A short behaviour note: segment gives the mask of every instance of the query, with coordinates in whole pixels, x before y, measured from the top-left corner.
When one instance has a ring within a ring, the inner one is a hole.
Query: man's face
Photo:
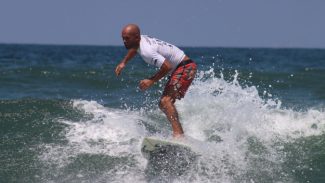
[[[126,31],[123,31],[122,33],[122,37],[124,45],[125,45],[126,49],[134,48],[138,46],[139,42],[139,38],[138,37],[140,36],[138,36]]]

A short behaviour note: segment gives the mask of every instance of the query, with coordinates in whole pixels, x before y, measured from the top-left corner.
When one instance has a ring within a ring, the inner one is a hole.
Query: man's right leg
[[[173,132],[173,136],[175,137],[179,137],[183,136],[184,133],[180,122],[179,121],[178,113],[174,104],[176,99],[171,96],[167,95],[163,95],[161,98],[159,106],[160,108],[165,114],[170,122],[172,126]]]

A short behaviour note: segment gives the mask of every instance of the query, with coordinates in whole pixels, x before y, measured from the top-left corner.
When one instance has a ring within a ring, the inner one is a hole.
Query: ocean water
[[[260,182],[325,182],[325,49],[281,49],[217,48],[183,48],[186,53],[198,63],[198,73],[194,82],[184,99],[176,103],[186,136],[196,140],[190,145],[199,152],[201,156],[189,163],[183,172],[162,173],[148,170],[150,162],[141,155],[140,147],[142,139],[147,136],[158,136],[166,138],[171,137],[171,126],[157,105],[166,79],[161,81],[147,91],[141,92],[138,88],[138,81],[154,74],[158,69],[147,65],[138,57],[131,61],[120,77],[115,77],[114,70],[126,51],[123,47],[89,46],[8,45],[0,45],[0,182],[166,182]],[[167,161],[164,165],[172,167],[175,163]]]

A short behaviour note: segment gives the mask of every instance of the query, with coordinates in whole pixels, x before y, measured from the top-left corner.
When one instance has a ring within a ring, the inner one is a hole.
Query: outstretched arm
[[[155,75],[148,79],[141,80],[139,86],[141,90],[145,90],[147,89],[162,78],[167,75],[172,68],[172,67],[171,63],[167,60],[165,60],[159,70]]]
[[[126,55],[122,61],[118,64],[115,70],[116,75],[119,76],[122,71],[130,59],[131,60],[137,53],[137,49],[132,48],[130,49],[129,49]]]

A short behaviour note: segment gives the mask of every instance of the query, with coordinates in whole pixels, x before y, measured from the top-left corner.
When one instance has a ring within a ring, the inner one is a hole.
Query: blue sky
[[[325,0],[200,0],[92,0],[0,0],[0,43],[25,43],[48,44],[73,44],[96,45],[123,45],[120,35],[121,29],[126,23],[137,23],[140,27],[143,34],[147,34],[181,46],[251,47],[292,47],[325,48]]]

